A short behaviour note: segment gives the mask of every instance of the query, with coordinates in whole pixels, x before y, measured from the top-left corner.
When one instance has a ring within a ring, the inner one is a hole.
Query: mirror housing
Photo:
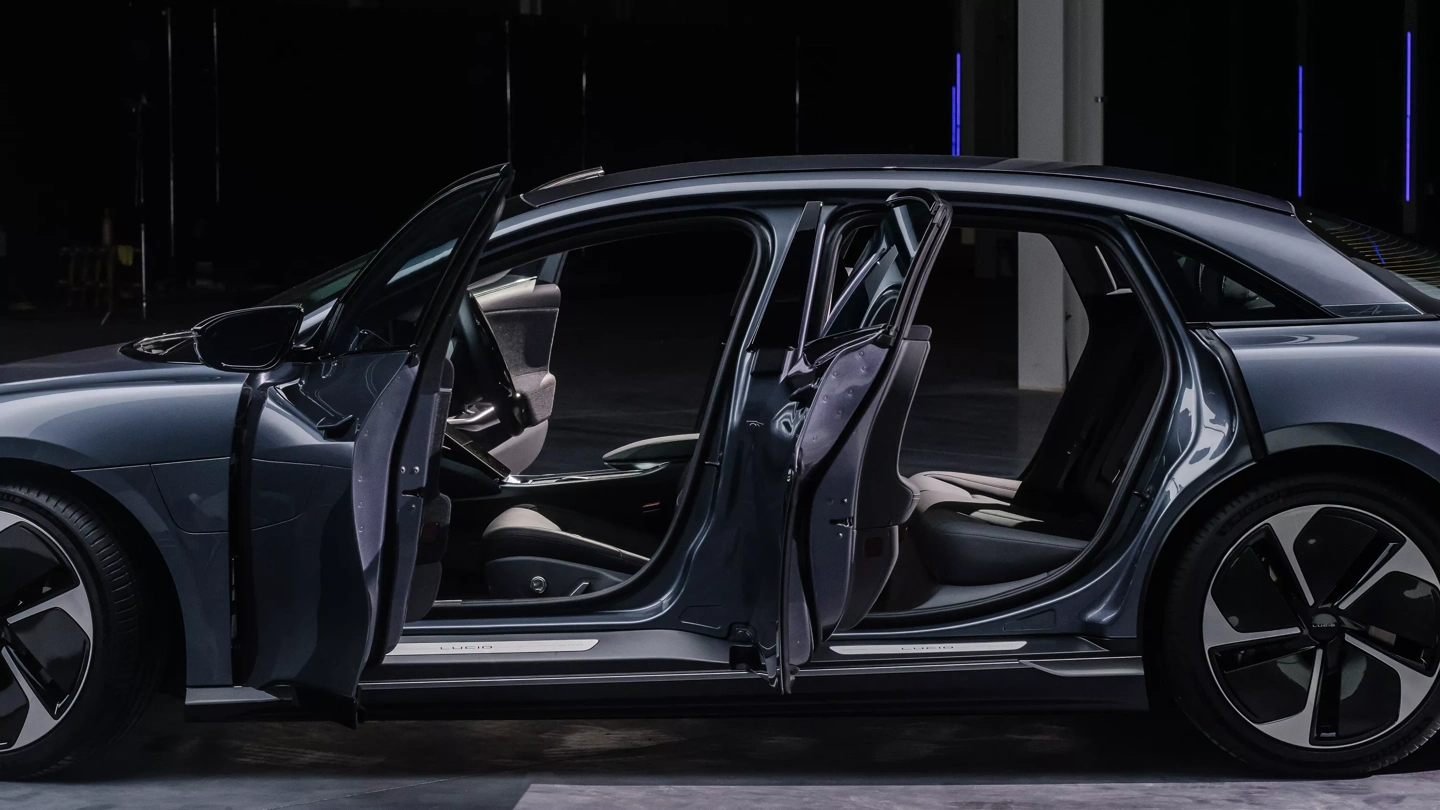
[[[303,318],[303,308],[298,305],[279,305],[233,311],[213,316],[196,325],[192,331],[196,353],[205,365],[222,371],[255,372],[270,370],[284,360],[292,348]]]

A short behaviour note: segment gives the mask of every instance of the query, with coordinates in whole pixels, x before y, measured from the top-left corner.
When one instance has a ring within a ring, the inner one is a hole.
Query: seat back
[[[1092,533],[1109,508],[1134,443],[1139,437],[1159,389],[1163,368],[1158,345],[1139,303],[1128,289],[1102,295],[1084,297],[1091,334],[1061,401],[1011,506],[1015,509],[1074,516],[1073,527],[1054,526],[1056,532],[1078,536]]]

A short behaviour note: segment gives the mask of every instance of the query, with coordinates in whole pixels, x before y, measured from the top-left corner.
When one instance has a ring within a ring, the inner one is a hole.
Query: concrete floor
[[[891,808],[1049,808],[1123,810],[1134,808],[1435,808],[1440,801],[1440,747],[1422,751],[1391,773],[1347,781],[1281,781],[1255,774],[1189,733],[1163,729],[1148,715],[1074,715],[921,719],[877,718],[561,721],[395,722],[366,724],[356,731],[322,723],[182,724],[174,701],[166,700],[110,754],[46,782],[0,784],[0,806],[41,810],[117,808],[450,808],[726,810],[743,807],[887,810]]]

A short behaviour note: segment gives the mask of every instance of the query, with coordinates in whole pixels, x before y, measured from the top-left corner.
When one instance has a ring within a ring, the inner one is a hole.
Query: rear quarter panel
[[[1383,453],[1416,467],[1434,479],[1440,479],[1440,420],[1435,403],[1440,395],[1440,320],[1424,320],[1236,328],[1215,330],[1234,353],[1248,389],[1269,453],[1314,446],[1358,447]]]

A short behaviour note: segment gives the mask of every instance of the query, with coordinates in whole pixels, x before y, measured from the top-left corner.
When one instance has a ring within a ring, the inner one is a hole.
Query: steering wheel
[[[517,396],[515,386],[498,345],[491,338],[489,332],[481,327],[485,316],[474,298],[466,294],[456,321],[457,340],[470,362],[474,385],[461,396],[457,396],[461,409],[480,401],[494,409],[494,417],[510,435],[518,435],[528,423],[523,400]],[[456,394],[461,394],[459,382],[461,375],[457,374]]]

